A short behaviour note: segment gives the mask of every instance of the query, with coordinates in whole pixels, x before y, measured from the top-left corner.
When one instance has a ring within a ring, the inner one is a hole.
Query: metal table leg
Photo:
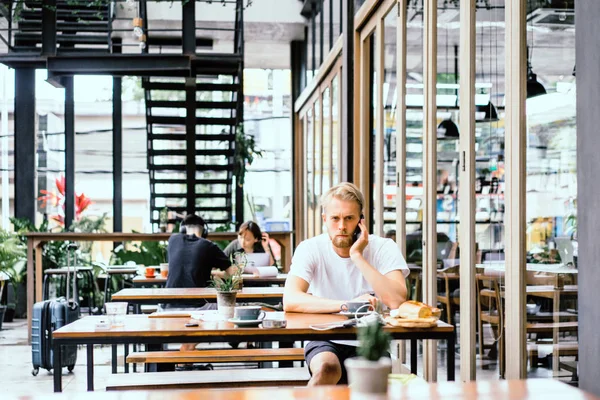
[[[88,343],[87,348],[87,390],[90,391],[94,391],[94,366],[93,345]]]
[[[417,373],[417,341],[416,339],[412,339],[410,340],[411,346],[411,373],[416,375]]]
[[[61,346],[54,341],[53,348],[53,372],[54,388],[54,392],[62,392],[62,383],[61,350]]]
[[[111,361],[112,373],[115,374],[117,373],[117,345],[112,344],[111,347],[112,352]]]
[[[455,381],[455,335],[453,334],[448,337],[447,342],[447,364],[448,362],[447,369],[447,377],[448,381]]]

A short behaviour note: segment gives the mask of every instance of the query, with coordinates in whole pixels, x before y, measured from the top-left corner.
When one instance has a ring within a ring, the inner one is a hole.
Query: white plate
[[[262,319],[252,320],[240,320],[236,318],[231,318],[227,321],[233,323],[237,326],[244,327],[257,327],[261,322],[262,324]]]
[[[337,314],[345,316],[349,318],[359,317],[359,318],[370,314],[374,312],[373,311],[359,312],[358,313],[354,312],[342,311]]]

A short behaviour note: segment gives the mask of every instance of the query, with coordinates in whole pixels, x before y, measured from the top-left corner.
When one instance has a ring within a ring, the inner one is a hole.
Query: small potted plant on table
[[[242,276],[243,267],[236,266],[234,274],[230,274],[226,272],[221,276],[217,275],[213,275],[211,279],[210,286],[216,289],[217,293],[217,305],[218,313],[227,319],[233,317],[235,309],[237,292],[241,290],[242,280]]]
[[[358,337],[360,344],[357,350],[358,357],[351,358],[345,361],[345,365],[348,373],[350,388],[353,393],[369,395],[369,397],[381,395],[386,396],[388,385],[388,377],[392,369],[391,359],[387,355],[390,345],[390,337],[388,333],[384,331],[379,322],[374,322],[366,326],[359,328]]]

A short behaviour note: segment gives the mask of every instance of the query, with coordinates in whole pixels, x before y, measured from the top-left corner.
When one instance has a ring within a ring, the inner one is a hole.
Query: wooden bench
[[[276,369],[217,370],[169,372],[158,372],[131,374],[112,374],[107,382],[106,391],[166,389],[218,388],[253,387],[301,386],[305,386],[309,380],[310,376],[307,368],[280,368]]]
[[[265,349],[231,349],[209,350],[181,351],[165,351],[135,352],[128,355],[126,359],[126,363],[217,363],[240,362],[257,362],[280,361],[304,361],[304,349],[300,348],[269,348]]]

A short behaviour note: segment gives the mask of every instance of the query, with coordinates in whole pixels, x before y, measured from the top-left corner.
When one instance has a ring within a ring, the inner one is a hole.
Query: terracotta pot
[[[367,360],[361,357],[349,358],[344,362],[348,375],[348,381],[352,393],[374,395],[381,395],[385,398],[388,386],[388,377],[392,370],[391,358],[383,357],[377,362]]]
[[[217,292],[217,299],[218,313],[226,318],[233,318],[235,309],[237,291],[232,291],[230,292]]]

